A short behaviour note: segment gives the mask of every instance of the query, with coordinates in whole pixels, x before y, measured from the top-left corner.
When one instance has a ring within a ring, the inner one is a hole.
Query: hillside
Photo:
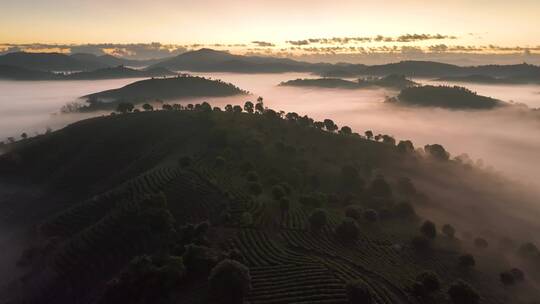
[[[437,107],[453,109],[490,109],[504,105],[504,102],[488,97],[479,95],[465,88],[456,86],[452,87],[448,86],[431,86],[427,85],[403,89],[397,97],[397,103],[401,104],[428,107]]]
[[[459,82],[468,83],[494,84],[540,84],[540,72],[536,75],[527,75],[527,74],[515,76],[500,78],[490,76],[480,75],[454,76],[443,77],[436,80],[441,81]]]
[[[64,54],[56,53],[32,53],[19,52],[15,53],[10,53],[0,56],[0,64],[20,67],[33,70],[52,71],[71,71],[92,70],[107,67],[107,65],[100,62],[81,60]]]
[[[201,111],[153,111],[113,115],[80,121],[58,131],[21,141],[9,146],[10,151],[0,157],[0,180],[3,185],[27,185],[1,203],[2,213],[12,215],[3,223],[4,231],[21,230],[26,250],[19,251],[18,268],[23,274],[3,291],[2,298],[17,303],[70,303],[74,301],[88,303],[207,303],[220,294],[219,289],[238,284],[217,280],[212,273],[225,266],[248,271],[250,275],[238,274],[236,280],[247,280],[252,287],[238,292],[253,304],[288,303],[348,303],[350,280],[362,295],[378,303],[450,303],[446,292],[459,278],[470,284],[482,303],[527,303],[539,294],[534,285],[538,277],[538,252],[532,244],[517,249],[521,242],[532,241],[522,231],[537,231],[538,222],[516,215],[536,213],[525,200],[527,193],[518,187],[505,187],[509,182],[462,161],[452,160],[440,145],[430,145],[418,153],[409,141],[396,142],[391,136],[361,136],[344,127],[340,129],[330,120],[319,122],[290,112],[283,118],[260,103],[255,113],[210,110],[211,106],[200,106]],[[525,270],[526,280],[504,289],[498,275],[515,267]],[[438,283],[436,287],[425,279],[424,271],[432,271]],[[18,250],[6,240],[3,244],[4,252]],[[498,247],[503,236],[516,244]],[[29,200],[28,186],[41,190]],[[431,287],[427,290],[416,288],[421,280]],[[472,253],[473,262],[461,257],[464,253]],[[504,207],[512,200],[512,214]],[[507,189],[521,190],[519,197]],[[432,219],[437,226],[422,222]],[[505,228],[498,224],[504,218]]]
[[[33,70],[15,66],[7,65],[0,65],[0,79],[15,80],[54,80],[61,79],[62,77],[53,73],[44,71]]]
[[[416,83],[403,76],[393,74],[383,77],[371,77],[358,79],[357,81],[352,81],[336,78],[301,79],[291,80],[280,83],[279,86],[304,87],[327,88],[353,89],[368,88],[375,88],[377,87],[393,89],[401,89],[417,85]]]
[[[88,98],[92,103],[87,110],[114,109],[117,102],[126,101],[137,104],[158,99],[163,100],[167,100],[194,97],[224,97],[245,94],[249,93],[231,84],[223,82],[219,80],[212,80],[201,77],[183,75],[181,76],[166,78],[155,78],[138,81],[117,89],[108,90],[83,96],[83,98]]]
[[[129,68],[122,66],[118,66],[116,67],[99,69],[91,71],[73,73],[65,75],[64,79],[69,80],[94,80],[103,79],[126,78],[136,78],[151,77],[155,77],[172,76],[177,74],[175,73],[163,68],[157,68],[142,70],[138,70]]]

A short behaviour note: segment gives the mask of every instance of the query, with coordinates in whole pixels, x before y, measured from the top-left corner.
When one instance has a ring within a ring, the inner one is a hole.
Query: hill
[[[526,192],[466,162],[451,159],[442,146],[431,144],[418,153],[410,141],[396,142],[389,136],[363,137],[344,127],[340,129],[330,120],[319,122],[296,113],[280,114],[259,104],[255,113],[211,110],[209,105],[194,107],[201,110],[153,111],[113,115],[80,121],[60,130],[9,145],[8,152],[0,157],[0,180],[3,186],[21,186],[1,203],[2,213],[10,215],[4,223],[4,232],[26,231],[3,241],[4,252],[19,250],[18,268],[22,275],[5,289],[1,298],[17,303],[72,303],[74,298],[85,303],[205,303],[220,295],[237,295],[255,304],[282,303],[347,303],[352,290],[379,303],[424,303],[420,296],[437,303],[449,303],[447,292],[457,280],[465,280],[475,298],[487,304],[528,302],[538,295],[534,285],[538,277],[538,252],[534,244],[497,246],[499,239],[530,241],[530,235],[518,233],[538,230],[537,220],[518,215],[518,210],[530,213],[536,207],[525,200]],[[499,274],[513,268],[525,270],[527,280],[516,279],[512,288],[502,288]],[[441,236],[439,228],[446,222],[451,224]],[[26,244],[21,251],[8,240]],[[426,215],[437,224],[423,223]],[[418,288],[419,282],[425,282],[428,289]],[[508,212],[507,201],[512,201],[512,212]],[[520,196],[508,191],[514,188]]]
[[[114,109],[117,102],[124,101],[128,101],[136,104],[148,101],[176,99],[194,97],[223,97],[249,93],[231,84],[223,82],[219,80],[212,80],[201,77],[189,76],[184,75],[170,78],[156,78],[138,81],[117,89],[108,90],[87,95],[82,97],[93,101],[88,110],[109,109]]]
[[[0,64],[21,67],[34,70],[51,71],[70,71],[93,70],[106,67],[108,65],[95,61],[91,61],[81,60],[64,54],[56,53],[35,53],[17,52],[15,53],[10,53],[0,56]]]
[[[431,86],[426,86],[411,87],[403,89],[397,97],[398,103],[402,104],[429,107],[437,107],[453,109],[490,109],[504,105],[504,103],[498,100],[488,97],[479,95],[463,87],[453,86],[455,87],[445,86]]]
[[[129,68],[122,66],[116,66],[118,67],[98,69],[92,71],[72,73],[65,76],[64,79],[69,80],[86,80],[109,79],[120,78],[155,77],[172,76],[177,74],[175,73],[163,68],[155,68],[142,70],[138,70]]]
[[[392,89],[402,89],[408,87],[417,85],[416,83],[403,76],[397,75],[390,75],[383,77],[371,77],[359,79],[356,82],[337,78],[300,79],[287,81],[280,83],[280,86],[305,87],[330,88],[352,89],[356,89],[374,87],[380,87]]]
[[[35,70],[28,69],[9,65],[0,65],[0,79],[17,80],[54,80],[61,79],[61,76],[50,72]]]
[[[503,78],[499,78],[490,76],[480,75],[455,76],[443,77],[436,80],[443,81],[457,82],[470,83],[493,84],[540,84],[540,73],[536,75],[529,75],[525,74],[516,76],[512,76]]]
[[[299,72],[312,71],[319,70],[329,64],[312,64],[284,58],[236,55],[226,52],[203,48],[195,51],[190,51],[152,65],[151,67],[164,67],[171,70],[176,71],[233,72],[256,73]]]

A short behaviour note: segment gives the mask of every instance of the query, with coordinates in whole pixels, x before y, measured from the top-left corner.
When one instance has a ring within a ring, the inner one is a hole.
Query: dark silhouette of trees
[[[394,146],[396,145],[396,141],[394,137],[387,135],[382,135],[382,140],[384,144],[388,144],[389,145]]]
[[[410,154],[414,152],[414,147],[413,143],[409,140],[404,140],[406,141],[400,141],[397,146],[398,151],[402,153],[408,153]]]
[[[442,145],[436,144],[432,144],[434,145],[427,145],[423,148],[427,154],[435,159],[443,161],[445,161],[449,160],[450,156],[450,154],[446,151]]]
[[[246,112],[251,114],[254,113],[254,104],[250,101],[246,101],[244,105],[244,109]]]
[[[476,291],[467,283],[461,280],[459,280],[451,285],[448,290],[448,294],[451,300],[455,304],[476,304],[480,302],[480,297]]]
[[[502,272],[499,274],[500,282],[507,286],[513,285],[516,283],[515,280],[514,276],[509,272]]]
[[[142,105],[143,110],[148,111],[153,111],[154,109],[152,105],[147,103],[146,103]]]
[[[415,250],[422,251],[426,250],[430,248],[430,240],[424,236],[416,236],[412,238],[411,243],[412,246]]]
[[[22,140],[23,139],[27,139],[28,137],[27,133],[23,132],[21,135]]]
[[[367,304],[371,304],[375,303],[373,297],[369,288],[361,281],[357,279],[357,281],[348,281],[345,287],[347,294],[348,299],[350,304],[358,303]]]
[[[168,104],[163,104],[162,107],[162,109],[168,111],[172,111],[173,109],[172,105]]]
[[[318,121],[317,121],[313,123],[314,127],[320,130],[322,130],[324,127],[324,122]]]
[[[510,270],[510,272],[514,278],[516,282],[521,282],[525,280],[525,275],[523,271],[517,268],[514,268]]]
[[[248,184],[248,188],[249,192],[255,196],[259,196],[263,191],[262,186],[257,182],[249,182]]]
[[[458,259],[458,265],[465,268],[470,268],[475,266],[475,258],[470,254],[463,254],[465,255],[461,255]]]
[[[361,213],[359,209],[357,207],[353,206],[347,206],[345,209],[345,216],[348,217],[349,217],[355,220],[359,220],[361,217]]]
[[[132,103],[126,102],[119,102],[116,109],[117,112],[124,113],[124,114],[130,112],[134,109],[134,105]]]
[[[236,261],[228,259],[225,259],[216,265],[212,270],[209,276],[209,295],[213,302],[213,303],[228,304],[240,304],[244,303],[244,299],[247,295],[251,288],[251,278],[248,267]]]
[[[200,276],[207,275],[217,262],[217,256],[213,253],[211,249],[205,246],[201,246],[192,244],[186,245],[185,251],[183,255],[183,259],[188,275],[193,276]]]
[[[275,200],[279,200],[284,197],[286,193],[285,192],[282,186],[278,185],[276,185],[272,187],[272,196]]]
[[[229,104],[228,103],[225,107],[225,111],[231,113],[229,112],[233,112],[233,106]]]
[[[338,128],[338,126],[333,122],[334,121],[330,119],[326,119],[323,121],[325,129],[330,132],[335,132]]]
[[[236,113],[241,113],[242,111],[242,107],[238,105],[234,105],[236,106],[233,106],[233,112]]]
[[[325,210],[323,209],[315,209],[311,214],[309,217],[309,222],[312,230],[315,231],[319,231],[326,225],[327,221],[327,214]]]
[[[366,130],[368,131],[364,131],[366,132],[364,133],[366,137],[368,140],[372,140],[374,135],[372,131],[370,130]]]
[[[350,135],[352,134],[352,130],[351,128],[347,126],[343,126],[343,128],[342,126],[339,133],[345,135]]]
[[[335,232],[337,236],[343,240],[348,242],[352,242],[358,239],[359,233],[359,229],[354,219],[347,217],[336,227],[336,228]]]
[[[386,181],[383,176],[378,175],[372,182],[371,182],[367,190],[368,194],[373,197],[375,197],[388,198],[392,196],[392,190],[390,186]]]
[[[421,273],[416,277],[416,281],[421,282],[425,288],[425,290],[429,293],[431,293],[439,290],[441,286],[440,280],[436,273],[435,273],[431,271],[425,271]]]
[[[449,224],[445,224],[442,228],[442,231],[448,238],[453,239],[455,236],[455,231],[454,227]]]
[[[463,87],[455,86],[434,86],[426,85],[424,86],[419,86],[404,88],[397,97],[400,103],[423,106],[431,106],[455,109],[490,109],[495,107],[501,105],[501,102],[490,97],[482,96]]]
[[[420,228],[420,230],[427,238],[432,239],[436,238],[437,232],[436,227],[434,223],[428,220],[426,220],[422,225]]]
[[[259,114],[263,114],[265,111],[264,102],[263,104],[263,99],[262,97],[258,97],[257,101],[255,105],[255,111]]]
[[[483,249],[487,248],[489,244],[488,243],[484,238],[476,238],[474,241],[475,246],[481,249]]]
[[[372,209],[368,209],[363,212],[364,219],[365,219],[370,222],[375,222],[379,219],[379,215],[376,210]]]
[[[393,209],[396,216],[407,218],[411,218],[417,215],[416,214],[416,213],[413,206],[408,202],[406,200],[395,205]]]

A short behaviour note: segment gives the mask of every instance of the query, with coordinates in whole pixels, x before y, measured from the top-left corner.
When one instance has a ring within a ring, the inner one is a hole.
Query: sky
[[[397,37],[405,35],[440,35],[452,39],[426,39],[419,41],[353,42],[354,46],[401,48],[409,46],[426,48],[441,45],[451,49],[455,46],[474,48],[481,46],[494,50],[504,47],[526,49],[531,47],[533,52],[540,52],[540,0],[455,0],[451,1],[431,0],[355,0],[326,1],[318,0],[252,0],[248,1],[234,0],[114,0],[0,0],[0,45],[47,44],[95,44],[108,43],[123,44],[159,42],[166,45],[218,44],[238,46],[245,49],[264,46],[283,51],[295,50],[290,41],[301,41],[306,39],[344,37]],[[312,43],[301,48],[316,47],[311,52],[320,52],[319,48],[328,46]],[[254,41],[265,42],[265,45],[254,45]],[[339,44],[343,47],[350,47],[351,43]],[[338,49],[326,49],[333,52]]]

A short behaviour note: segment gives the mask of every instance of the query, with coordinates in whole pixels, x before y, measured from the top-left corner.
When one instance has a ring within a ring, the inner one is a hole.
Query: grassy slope
[[[407,291],[415,275],[423,269],[437,271],[445,287],[458,277],[464,278],[480,290],[485,303],[501,303],[508,294],[499,287],[497,277],[501,261],[481,262],[477,269],[465,274],[455,266],[458,253],[469,249],[465,244],[441,238],[435,242],[433,251],[419,255],[408,245],[411,237],[417,234],[418,220],[391,217],[374,224],[360,219],[361,234],[359,240],[351,245],[335,239],[333,230],[343,217],[343,206],[354,203],[361,208],[376,208],[381,214],[401,199],[427,204],[421,196],[409,196],[395,190],[392,199],[379,200],[356,187],[350,190],[343,189],[340,177],[341,166],[349,165],[356,167],[364,180],[369,181],[378,173],[383,173],[394,188],[396,179],[405,176],[452,185],[450,191],[459,191],[471,186],[450,183],[440,177],[460,171],[454,164],[438,163],[435,174],[428,162],[400,154],[393,147],[357,137],[334,134],[279,119],[271,119],[257,115],[225,113],[199,113],[188,111],[159,111],[95,118],[79,122],[51,134],[21,142],[11,152],[1,157],[2,178],[48,186],[40,200],[25,208],[39,208],[43,211],[30,222],[14,223],[22,226],[40,224],[44,234],[37,237],[42,242],[50,237],[60,238],[60,244],[52,252],[44,253],[56,261],[45,268],[72,265],[84,257],[84,263],[91,263],[93,255],[73,245],[85,230],[105,229],[100,220],[112,215],[119,200],[161,191],[167,196],[169,207],[178,224],[213,219],[226,208],[234,218],[226,227],[215,225],[208,234],[212,244],[240,249],[255,279],[250,297],[251,303],[269,303],[270,298],[287,304],[296,301],[338,303],[345,299],[344,281],[361,277],[373,290],[380,303],[416,303]],[[104,286],[102,281],[112,277],[131,256],[138,253],[136,243],[126,247],[116,240],[114,252],[96,253],[100,261],[115,261],[113,265],[84,280],[85,296],[91,299]],[[317,236],[308,230],[307,216],[313,208],[298,203],[299,196],[315,191],[335,195],[323,205],[329,213],[329,225]],[[293,185],[290,209],[285,218],[281,220],[278,204],[271,197],[272,178]],[[264,190],[261,196],[253,199],[246,191],[245,171],[240,168],[249,160],[259,174]],[[180,289],[176,297],[187,302],[197,302],[207,287],[203,284],[194,290]],[[69,192],[74,199],[60,210],[50,201],[60,192]],[[192,167],[180,169],[176,161],[181,155],[192,155],[196,161]],[[59,302],[66,301],[63,285],[50,285],[49,289]],[[251,227],[238,226],[241,214],[247,211],[252,214],[254,222]],[[86,250],[101,252],[111,240],[100,237],[91,244],[102,244]],[[215,168],[214,161],[218,155],[227,159],[224,167]],[[320,186],[315,188],[310,181],[313,175],[319,176]],[[443,292],[435,295],[439,304],[446,302]],[[286,279],[294,274],[298,276],[293,282]],[[66,252],[66,243],[76,249]],[[31,262],[43,266],[43,261]]]

